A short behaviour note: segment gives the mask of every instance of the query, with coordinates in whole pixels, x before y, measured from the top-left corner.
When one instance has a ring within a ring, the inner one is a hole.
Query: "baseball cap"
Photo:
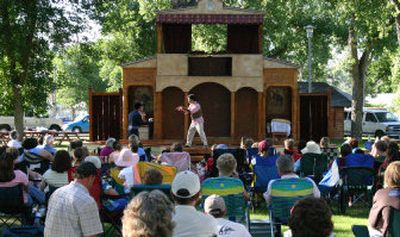
[[[209,214],[214,215],[220,215],[224,210],[225,212],[226,208],[224,200],[221,196],[213,194],[206,198],[204,205],[204,211]]]
[[[174,179],[171,186],[172,193],[177,197],[182,198],[190,198],[192,197],[199,192],[201,187],[200,184],[199,176],[190,171],[182,171],[177,174]]]

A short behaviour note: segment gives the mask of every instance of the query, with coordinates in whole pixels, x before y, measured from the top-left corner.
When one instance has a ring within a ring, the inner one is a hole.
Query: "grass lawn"
[[[352,225],[367,225],[367,221],[369,212],[369,208],[360,206],[355,206],[347,209],[346,214],[344,215],[339,214],[336,202],[331,204],[333,213],[334,233],[336,237],[352,237],[354,236],[351,230]],[[263,205],[253,212],[250,213],[250,219],[268,219],[268,211],[265,205]],[[286,231],[288,229],[285,225],[282,229],[282,231]]]

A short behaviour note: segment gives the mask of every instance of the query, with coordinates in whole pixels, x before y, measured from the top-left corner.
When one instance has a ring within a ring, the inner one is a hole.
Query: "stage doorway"
[[[196,86],[188,93],[195,94],[201,105],[202,106],[203,114],[205,121],[205,132],[208,137],[231,137],[231,92],[223,86],[219,84],[215,83],[204,83]]]

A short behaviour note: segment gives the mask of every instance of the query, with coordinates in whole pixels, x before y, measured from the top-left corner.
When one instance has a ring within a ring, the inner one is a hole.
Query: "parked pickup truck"
[[[25,117],[24,120],[24,125],[25,129],[35,129],[39,127],[42,128],[46,128],[50,130],[52,130],[61,131],[62,129],[63,124],[62,120],[53,118],[43,118],[29,117]],[[14,121],[14,117],[12,116],[0,116],[0,130],[6,131],[10,131],[15,128]]]
[[[376,137],[380,137],[386,135],[392,138],[400,139],[400,122],[397,116],[390,112],[384,109],[364,109],[362,128],[365,135],[370,135]],[[344,131],[345,135],[349,135],[351,131],[351,114],[350,110],[346,109],[344,113],[344,119],[345,117],[344,126]]]

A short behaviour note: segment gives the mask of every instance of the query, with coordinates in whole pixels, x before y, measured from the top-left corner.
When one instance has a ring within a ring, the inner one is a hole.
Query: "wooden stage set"
[[[324,135],[334,139],[337,134],[343,137],[343,128],[336,124],[343,116],[343,108],[332,107],[330,91],[306,94],[300,91],[298,80],[300,69],[298,65],[288,62],[264,57],[263,47],[264,31],[264,11],[225,7],[220,0],[200,0],[197,7],[165,10],[157,13],[156,19],[157,49],[154,55],[141,60],[122,64],[122,87],[118,92],[108,93],[89,92],[90,141],[105,141],[109,136],[125,141],[128,136],[128,114],[134,110],[135,103],[139,102],[143,103],[146,114],[154,119],[154,126],[149,131],[149,139],[142,139],[145,145],[169,145],[175,141],[183,142],[191,119],[174,110],[179,105],[188,106],[186,95],[195,94],[202,107],[205,123],[205,132],[209,140],[209,144],[225,144],[238,145],[242,137],[248,137],[258,141],[271,136],[271,120],[276,119],[288,120],[291,125],[290,135],[297,140],[311,138],[317,140]],[[221,25],[226,27],[226,47],[220,51],[211,53],[195,51],[192,44],[192,28],[198,25]]]

